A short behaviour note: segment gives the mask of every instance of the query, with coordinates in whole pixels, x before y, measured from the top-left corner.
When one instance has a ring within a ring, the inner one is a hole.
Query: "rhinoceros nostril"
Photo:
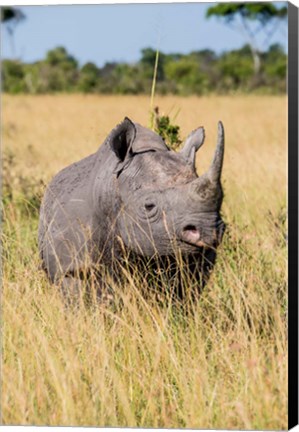
[[[193,225],[187,225],[183,230],[184,231],[186,231],[195,232],[193,233],[198,232],[197,228]]]
[[[144,206],[147,211],[151,211],[152,210],[156,207],[155,204],[150,203],[146,203],[148,204],[144,204],[146,205]]]
[[[200,240],[200,233],[196,226],[190,224],[190,225],[185,226],[182,231],[182,240],[190,243],[195,244]]]

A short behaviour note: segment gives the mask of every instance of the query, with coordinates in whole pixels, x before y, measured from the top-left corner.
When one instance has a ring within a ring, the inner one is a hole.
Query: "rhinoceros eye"
[[[155,204],[151,203],[147,203],[146,205],[145,203],[145,207],[144,205],[146,211],[150,212],[151,211],[156,207]]]

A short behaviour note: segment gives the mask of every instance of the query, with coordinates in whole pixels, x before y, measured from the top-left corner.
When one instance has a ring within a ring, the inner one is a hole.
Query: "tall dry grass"
[[[192,314],[167,303],[163,304],[143,298],[140,288],[147,285],[146,275],[132,273],[124,286],[116,286],[116,297],[122,304],[66,310],[55,286],[51,286],[40,269],[37,248],[38,201],[44,185],[58,170],[96,150],[112,128],[126,115],[147,126],[149,119],[149,100],[144,97],[74,96],[4,96],[2,137],[4,146],[3,234],[2,345],[2,424],[71,425],[259,429],[287,429],[286,253],[285,235],[286,179],[286,101],[285,97],[218,97],[196,98],[157,97],[156,103],[165,114],[180,112],[176,122],[180,124],[183,137],[200,124],[206,128],[206,141],[197,158],[198,172],[203,172],[209,165],[215,146],[218,119],[223,121],[226,133],[226,150],[223,180],[225,195],[223,214],[229,228],[219,252],[218,260],[211,278],[199,300],[192,304]]]

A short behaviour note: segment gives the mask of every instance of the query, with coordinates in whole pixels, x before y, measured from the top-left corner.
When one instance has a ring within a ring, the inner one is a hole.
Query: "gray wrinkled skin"
[[[173,257],[177,249],[186,257],[191,269],[198,273],[198,279],[207,278],[216,258],[216,249],[221,241],[225,226],[220,215],[220,211],[223,195],[220,181],[224,151],[224,133],[222,123],[218,124],[218,139],[214,159],[207,173],[198,177],[195,170],[195,154],[204,142],[204,128],[198,128],[190,134],[180,152],[171,151],[157,134],[125,118],[109,135],[97,152],[80,161],[65,168],[56,175],[47,188],[41,208],[39,230],[39,249],[44,268],[51,281],[56,283],[61,281],[66,290],[70,284],[80,289],[79,278],[93,269],[98,275],[99,295],[101,283],[101,266],[107,266],[113,273],[114,263],[120,260],[125,250],[138,257]]]

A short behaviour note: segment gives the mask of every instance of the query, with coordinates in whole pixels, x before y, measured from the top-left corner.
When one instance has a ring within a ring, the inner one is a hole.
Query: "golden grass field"
[[[183,138],[196,127],[205,125],[206,140],[197,157],[198,173],[206,170],[214,153],[218,119],[223,121],[226,134],[226,150],[223,177],[224,192],[223,217],[228,226],[213,274],[198,302],[194,302],[192,314],[145,300],[140,294],[139,286],[144,283],[142,275],[131,279],[127,286],[116,286],[117,296],[123,300],[122,308],[103,306],[66,310],[56,287],[49,284],[40,268],[37,247],[38,204],[43,185],[61,168],[95,151],[113,127],[126,116],[146,126],[149,122],[149,98],[144,96],[94,96],[68,95],[46,96],[4,96],[2,100],[3,190],[3,217],[2,360],[1,376],[2,380],[2,424],[45,425],[158,427],[165,428],[287,429],[287,417],[286,222],[287,99],[283,96],[179,97],[156,97],[155,104],[179,124]]]

